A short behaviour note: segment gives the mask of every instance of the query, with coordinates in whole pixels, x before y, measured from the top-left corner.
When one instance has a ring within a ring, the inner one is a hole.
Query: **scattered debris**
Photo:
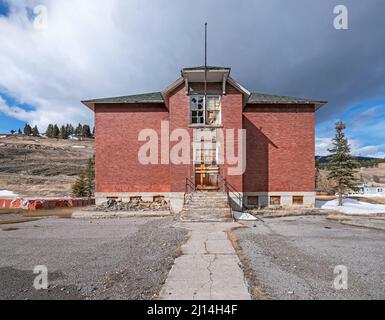
[[[96,207],[93,211],[107,211],[111,212],[116,211],[162,211],[169,210],[170,206],[168,202],[164,199],[160,199],[150,202],[146,202],[139,198],[133,198],[128,202],[124,202],[121,200],[110,199],[106,202]]]

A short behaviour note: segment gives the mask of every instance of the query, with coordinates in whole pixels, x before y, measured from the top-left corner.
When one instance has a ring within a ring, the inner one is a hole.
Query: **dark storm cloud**
[[[178,66],[203,64],[203,22],[209,21],[209,63],[229,66],[233,68],[233,76],[251,90],[287,95],[301,96],[329,101],[329,105],[317,114],[318,123],[333,117],[353,104],[377,97],[385,97],[385,1],[377,0],[362,1],[294,0],[270,1],[197,1],[187,4],[183,1],[164,7],[163,14],[164,41],[163,48],[170,46],[166,51],[171,51],[169,56],[172,60],[168,64],[174,74]],[[349,30],[336,30],[333,25],[334,17],[333,8],[339,4],[347,6],[349,14]],[[170,71],[168,79],[172,78]]]
[[[328,100],[330,104],[317,113],[318,123],[332,121],[351,105],[364,103],[368,100],[385,98],[385,1],[381,0],[233,0],[163,1],[155,0],[64,0],[6,0],[12,15],[0,17],[0,113],[44,127],[51,122],[92,122],[93,114],[80,103],[82,99],[157,91],[161,90],[177,78],[182,67],[204,64],[204,22],[209,22],[209,64],[232,67],[232,76],[252,91]],[[46,30],[35,30],[28,14],[35,4],[43,4],[48,8],[49,26]],[[337,30],[333,28],[334,7],[340,4],[346,5],[349,11],[349,30]],[[24,109],[23,102],[33,106],[34,110]],[[15,103],[9,104],[4,97],[4,92]]]

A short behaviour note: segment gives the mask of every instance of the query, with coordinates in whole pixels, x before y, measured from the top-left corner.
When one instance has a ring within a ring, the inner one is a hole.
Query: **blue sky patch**
[[[4,0],[0,0],[0,16],[8,16],[10,12],[9,6]]]
[[[378,157],[385,158],[385,99],[376,99],[353,105],[338,117],[338,116],[332,120],[323,122],[317,125],[316,132],[317,139],[322,140],[333,138],[334,134],[334,125],[338,120],[342,120],[347,125],[346,134],[352,145],[353,154],[357,155]]]

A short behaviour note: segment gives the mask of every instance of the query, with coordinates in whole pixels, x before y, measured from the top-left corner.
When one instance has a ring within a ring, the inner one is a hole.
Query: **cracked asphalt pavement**
[[[170,218],[140,218],[89,220],[48,218],[41,220],[2,227],[0,231],[0,299],[60,300],[79,299],[151,299],[156,298],[177,255],[179,247],[185,240],[187,230],[174,227],[175,222]],[[33,281],[37,275],[33,274],[34,266],[45,265],[48,269],[48,290],[34,290]]]
[[[251,291],[255,293],[254,298],[287,299],[330,299],[334,300],[345,299],[385,299],[385,231],[376,230],[345,225],[316,216],[265,219],[265,222],[243,223],[248,228],[241,228],[234,231],[238,241],[238,250]],[[337,276],[333,271],[337,265],[346,266],[348,288],[344,290],[335,290],[334,281]]]

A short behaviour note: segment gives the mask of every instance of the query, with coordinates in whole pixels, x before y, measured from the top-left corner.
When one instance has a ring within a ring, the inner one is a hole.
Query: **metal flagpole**
[[[205,110],[206,116],[205,114],[205,119],[206,121],[207,113],[207,70],[208,72],[207,67],[207,25],[208,25],[206,21],[205,26],[205,75],[204,92],[204,100]]]

